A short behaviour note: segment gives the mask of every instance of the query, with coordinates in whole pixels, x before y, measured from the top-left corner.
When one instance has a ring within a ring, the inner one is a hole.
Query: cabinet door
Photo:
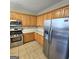
[[[30,26],[30,16],[28,15],[23,15],[22,20],[22,25],[23,27]]]
[[[52,19],[52,12],[49,12],[47,15],[47,19],[50,20],[48,19]]]
[[[15,15],[16,20],[22,20],[22,15],[17,13]]]
[[[41,16],[37,16],[37,26],[43,27],[44,22],[43,15],[39,15]]]
[[[63,8],[64,10],[64,17],[68,17],[69,15],[69,7],[68,6]]]
[[[37,17],[35,16],[30,16],[31,21],[30,19],[30,25],[32,26],[36,26],[37,21]]]
[[[48,16],[47,12],[46,14],[43,15],[43,20],[47,20]]]
[[[35,33],[35,39],[39,44],[39,38],[37,33]]]
[[[41,20],[40,22],[40,16],[37,16],[37,26],[41,26],[40,25]]]
[[[38,35],[39,42],[42,46],[43,44],[43,39],[44,41],[43,36],[39,35]]]
[[[54,10],[53,13],[53,18],[60,18],[64,17],[64,11],[61,7],[60,9]]]
[[[21,22],[22,18],[22,14],[14,12],[11,12],[10,15],[10,19],[13,20],[20,20]]]
[[[23,39],[24,43],[31,41],[35,40],[34,39],[34,33],[26,33],[25,32],[24,37]]]
[[[12,12],[10,12],[10,20],[16,20],[16,16],[15,18],[16,13]]]
[[[35,39],[39,44],[43,45],[43,39],[44,41],[43,37],[44,36],[42,36],[37,33],[35,33]]]

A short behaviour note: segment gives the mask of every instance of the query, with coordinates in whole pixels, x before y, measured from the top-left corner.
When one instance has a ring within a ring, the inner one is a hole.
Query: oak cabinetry
[[[17,20],[21,20],[22,22],[22,26],[26,27],[30,26],[28,27],[33,26],[43,27],[44,25],[44,21],[50,19],[57,18],[68,17],[69,15],[69,6],[65,6],[65,7],[60,8],[49,12],[38,16],[36,16],[24,14],[19,13],[15,12],[11,12],[10,15],[10,19]]]
[[[30,26],[36,26],[37,22],[37,17],[35,16],[30,16]]]
[[[41,16],[37,16],[37,26],[42,27],[44,23],[44,21],[43,17],[44,19],[43,15],[39,15]]]
[[[37,33],[31,32],[33,33],[24,33],[23,36],[23,42],[25,43],[35,40],[36,41],[43,46],[43,40],[44,40],[42,35],[41,35]]]
[[[15,12],[11,12],[10,15],[10,19],[13,20],[20,20],[21,22],[22,18],[22,14],[17,13]]]
[[[43,20],[47,20],[48,16],[47,12],[46,14],[43,15],[44,19],[43,17]]]
[[[37,23],[37,17],[32,15],[23,14],[15,12],[10,12],[10,19],[13,20],[18,20],[22,21],[22,25],[23,27],[27,27],[30,26],[28,27],[33,26],[38,26],[36,25]]]
[[[34,39],[38,42],[39,42],[38,35],[37,33],[34,33],[35,37],[34,35]]]
[[[53,17],[52,16],[52,12],[48,12],[50,13],[47,13],[47,19],[52,19]]]
[[[43,44],[43,40],[44,40],[43,36],[39,35],[38,36],[39,42],[42,46]]]
[[[24,33],[23,36],[23,42],[26,43],[27,42],[35,40],[34,39],[34,33]]]
[[[69,7],[67,5],[66,7],[60,8],[56,10],[55,10],[52,12],[53,18],[57,18],[68,17],[69,15]]]
[[[40,16],[37,16],[37,26],[41,26],[40,25],[41,20],[40,22]]]
[[[37,26],[39,26],[43,27],[44,25],[44,21],[49,19],[58,18],[68,17],[69,15],[69,6],[64,6],[66,7],[62,7],[57,9],[44,14],[37,16]]]
[[[64,17],[68,17],[69,15],[69,7],[62,8],[64,9]]]
[[[11,12],[10,15],[10,20],[15,19],[13,20],[17,19],[15,17],[15,13]]]
[[[43,45],[43,40],[44,40],[43,36],[38,34],[39,33],[35,33],[35,39],[39,44]]]
[[[28,15],[23,15],[22,20],[22,26],[24,27],[28,26],[26,27],[30,26],[30,16]]]
[[[64,17],[64,11],[61,7],[60,9],[54,10],[53,13],[53,18],[60,18]]]

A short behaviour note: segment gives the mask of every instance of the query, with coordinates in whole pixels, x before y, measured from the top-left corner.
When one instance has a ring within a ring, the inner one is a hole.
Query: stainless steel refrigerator
[[[56,19],[46,20],[44,23],[44,48],[43,46],[44,50],[43,48],[44,53],[48,58],[49,59],[68,59],[69,57],[69,18],[58,18]]]

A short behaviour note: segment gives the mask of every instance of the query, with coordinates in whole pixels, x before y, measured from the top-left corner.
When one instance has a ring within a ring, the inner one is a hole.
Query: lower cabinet
[[[41,45],[43,46],[43,40],[44,40],[42,35],[41,35],[37,33],[31,32],[33,33],[24,33],[23,36],[24,36],[23,41],[25,43],[35,40],[36,41]]]
[[[26,43],[34,40],[34,33],[24,33],[23,36],[23,42]]]
[[[43,45],[43,40],[44,40],[43,36],[37,33],[35,33],[35,39],[39,44]]]

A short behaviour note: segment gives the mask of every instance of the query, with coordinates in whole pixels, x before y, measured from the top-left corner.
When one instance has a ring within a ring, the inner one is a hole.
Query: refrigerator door
[[[44,54],[48,57],[49,48],[50,36],[50,32],[51,20],[46,20],[44,23],[44,44],[43,48]]]
[[[61,19],[56,19],[52,20],[52,26],[51,39],[52,37],[49,49],[49,59],[67,59],[68,49],[68,45],[69,33],[69,29],[68,18],[59,18]]]

